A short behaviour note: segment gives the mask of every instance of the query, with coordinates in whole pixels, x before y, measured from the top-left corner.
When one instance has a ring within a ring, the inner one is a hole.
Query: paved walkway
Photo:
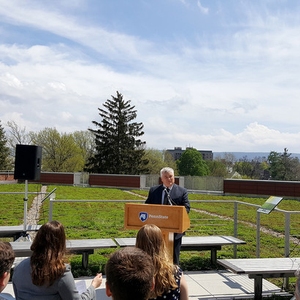
[[[247,275],[237,275],[227,271],[205,271],[201,272],[186,272],[185,274],[189,290],[189,300],[217,299],[221,300],[238,299],[253,299],[254,293],[254,283],[253,279],[249,279]],[[263,296],[270,296],[274,294],[279,294],[286,295],[286,293],[281,293],[280,288],[266,280],[263,280]],[[97,291],[97,299],[102,300],[109,299],[105,293],[105,275],[101,287]],[[92,278],[83,277],[76,280],[77,284],[84,281],[87,287],[90,283]],[[10,282],[3,292],[9,293],[13,295],[13,290],[12,285]]]

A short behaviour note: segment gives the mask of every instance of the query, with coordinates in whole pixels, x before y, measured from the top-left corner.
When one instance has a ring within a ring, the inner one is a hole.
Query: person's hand
[[[96,288],[100,287],[100,286],[102,282],[102,273],[100,273],[96,275],[92,281],[91,285],[96,289]]]

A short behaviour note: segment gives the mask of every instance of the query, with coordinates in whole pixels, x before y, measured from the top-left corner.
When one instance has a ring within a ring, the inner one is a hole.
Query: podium
[[[139,229],[146,224],[154,224],[160,228],[163,234],[164,239],[171,258],[173,258],[174,237],[174,233],[182,233],[187,230],[190,226],[190,220],[184,206],[168,205],[140,204],[127,203],[125,205],[125,219],[124,221],[126,229]]]

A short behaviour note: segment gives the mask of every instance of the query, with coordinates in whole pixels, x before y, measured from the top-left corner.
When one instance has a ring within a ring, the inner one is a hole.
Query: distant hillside
[[[249,160],[260,157],[262,158],[263,157],[267,158],[270,152],[233,152],[227,151],[229,152],[213,152],[214,159],[218,157],[219,157],[223,158],[225,154],[232,154],[237,160],[241,159],[245,157]],[[300,160],[300,155],[299,153],[293,154],[295,153],[292,153],[291,157],[298,157]]]

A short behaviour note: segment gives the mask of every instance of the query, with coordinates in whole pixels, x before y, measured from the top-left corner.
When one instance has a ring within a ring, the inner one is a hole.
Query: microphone
[[[175,205],[177,204],[172,200],[172,198],[170,196],[170,195],[167,189],[165,188],[164,187],[164,191],[167,195],[167,199],[170,205],[176,204]]]

